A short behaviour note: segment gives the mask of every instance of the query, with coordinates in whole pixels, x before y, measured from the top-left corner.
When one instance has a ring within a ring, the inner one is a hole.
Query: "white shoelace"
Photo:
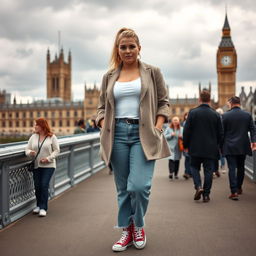
[[[121,243],[121,244],[127,240],[129,234],[128,231],[123,231],[121,237],[117,243]]]
[[[135,227],[135,233],[134,231],[135,235],[135,239],[143,239],[142,230],[142,228],[139,228]]]

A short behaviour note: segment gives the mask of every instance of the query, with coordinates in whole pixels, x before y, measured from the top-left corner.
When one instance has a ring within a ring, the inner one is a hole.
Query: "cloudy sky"
[[[111,50],[115,34],[119,28],[126,27],[133,28],[139,35],[142,47],[141,55],[143,61],[161,68],[166,82],[169,86],[171,98],[187,96],[191,97],[198,93],[198,82],[207,85],[211,81],[216,99],[217,93],[216,54],[221,38],[221,34],[225,16],[225,3],[228,3],[228,17],[231,28],[232,38],[237,51],[238,58],[237,81],[237,94],[241,86],[245,86],[248,93],[250,85],[256,88],[256,60],[256,4],[255,0],[129,0],[123,1],[105,0],[1,0],[0,11],[0,90],[5,89],[24,102],[37,98],[46,98],[46,52],[49,47],[52,59],[58,50],[58,31],[61,31],[61,43],[64,49],[66,58],[69,48],[72,52],[73,64],[72,82],[73,100],[83,99],[85,80],[87,85],[100,84],[102,76],[107,70]]]

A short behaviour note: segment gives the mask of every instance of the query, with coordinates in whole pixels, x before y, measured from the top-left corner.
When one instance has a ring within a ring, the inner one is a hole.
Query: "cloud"
[[[58,50],[58,31],[61,31],[61,42],[66,57],[70,48],[72,55],[72,64],[73,94],[75,99],[82,99],[84,82],[100,84],[103,73],[107,71],[115,34],[119,28],[124,26],[134,28],[139,35],[142,46],[142,60],[149,63],[160,67],[166,81],[175,92],[179,90],[182,95],[185,88],[188,96],[193,96],[199,81],[206,85],[210,80],[216,89],[217,78],[216,67],[216,55],[218,46],[221,39],[221,30],[224,23],[225,5],[221,0],[176,0],[172,1],[158,0],[105,1],[59,0],[34,1],[30,0],[4,0],[0,8],[0,46],[2,50],[0,54],[0,81],[1,89],[5,89],[9,92],[19,91],[20,96],[45,97],[46,93],[46,52],[49,47],[52,59]],[[238,56],[237,85],[254,80],[256,42],[254,35],[256,31],[255,8],[254,1],[245,0],[243,1],[233,0],[228,2],[228,16],[232,31],[232,37]]]

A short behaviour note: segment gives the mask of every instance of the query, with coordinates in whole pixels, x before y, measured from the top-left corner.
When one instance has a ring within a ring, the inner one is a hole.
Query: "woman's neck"
[[[131,64],[127,64],[123,63],[122,70],[125,71],[123,70],[128,71],[138,69],[139,65],[137,60],[136,62],[135,62]]]
[[[45,137],[47,135],[43,132],[40,132],[38,133],[40,137]]]

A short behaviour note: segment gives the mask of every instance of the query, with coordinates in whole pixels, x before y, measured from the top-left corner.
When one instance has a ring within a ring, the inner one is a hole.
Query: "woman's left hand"
[[[40,163],[49,163],[48,159],[46,158],[42,158],[40,161]]]

